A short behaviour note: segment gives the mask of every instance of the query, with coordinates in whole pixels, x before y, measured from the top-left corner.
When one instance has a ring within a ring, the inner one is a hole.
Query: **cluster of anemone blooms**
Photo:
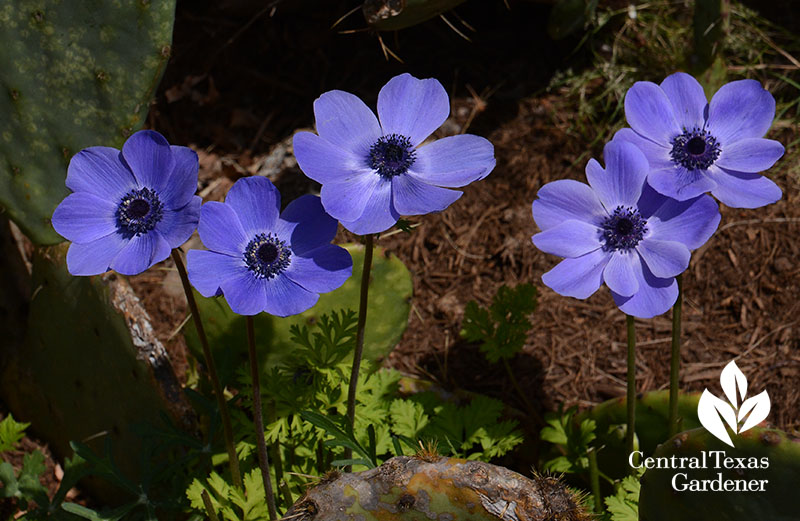
[[[425,143],[449,116],[450,104],[445,90],[436,79],[417,79],[406,73],[390,80],[379,92],[376,116],[357,96],[336,90],[325,93],[313,103],[317,134],[301,131],[294,136],[294,151],[302,171],[322,185],[320,196],[305,195],[289,203],[282,213],[280,193],[267,178],[256,176],[239,179],[228,192],[224,202],[202,202],[196,193],[198,176],[198,156],[187,147],[172,146],[155,131],[139,131],[128,139],[121,150],[105,147],[89,147],[76,154],[70,162],[66,183],[71,192],[55,210],[51,221],[57,232],[72,242],[67,253],[67,268],[73,275],[95,275],[111,270],[128,275],[139,274],[173,254],[203,348],[221,415],[233,484],[242,485],[229,415],[190,285],[206,297],[224,296],[233,312],[247,317],[248,340],[259,463],[271,520],[276,513],[264,436],[252,315],[264,312],[283,317],[304,312],[317,302],[320,294],[339,288],[352,274],[352,258],[346,250],[332,243],[340,221],[351,232],[367,236],[357,340],[348,396],[348,420],[353,427],[355,395],[366,314],[366,300],[373,236],[393,226],[402,215],[418,215],[444,210],[463,194],[455,189],[487,176],[495,166],[493,146],[487,139],[471,135],[453,136]],[[188,240],[196,228],[206,250],[189,250],[185,270],[181,256],[173,250]]]
[[[707,192],[728,207],[757,208],[781,199],[780,187],[759,173],[769,169],[785,152],[781,143],[764,138],[775,116],[775,99],[755,80],[734,81],[721,87],[708,103],[702,86],[689,74],[675,72],[658,85],[650,82],[637,82],[628,90],[624,102],[626,119],[630,127],[619,130],[604,148],[605,169],[593,158],[586,166],[587,185],[570,179],[551,182],[541,188],[532,206],[533,217],[542,232],[533,236],[533,243],[542,251],[565,258],[542,277],[544,283],[561,295],[585,299],[606,283],[618,307],[626,314],[646,319],[666,312],[677,301],[679,290],[675,277],[689,267],[690,251],[699,248],[714,234],[721,219],[717,204]]]
[[[128,275],[141,273],[169,256],[172,250],[185,243],[197,228],[207,251],[193,250],[188,253],[188,278],[203,296],[224,295],[234,313],[251,315],[264,311],[281,317],[304,311],[315,304],[321,293],[336,289],[351,275],[352,263],[349,253],[341,247],[330,244],[336,232],[337,222],[324,211],[317,196],[309,195],[293,201],[280,215],[280,194],[268,179],[259,176],[237,180],[227,195],[225,203],[211,202],[202,205],[197,195],[198,155],[186,147],[172,146],[158,132],[146,130],[133,134],[119,150],[107,147],[91,147],[78,152],[69,163],[66,185],[72,191],[55,210],[52,221],[57,232],[72,242],[67,253],[67,268],[74,275],[95,275],[111,270]]]
[[[188,279],[206,297],[223,295],[233,311],[246,316],[264,312],[279,316],[295,315],[312,307],[322,293],[338,289],[351,274],[353,261],[345,249],[331,244],[340,221],[349,230],[360,235],[382,232],[393,226],[402,215],[418,215],[444,210],[463,194],[457,188],[486,177],[495,166],[493,146],[486,138],[463,134],[425,142],[445,121],[450,111],[449,98],[439,81],[403,74],[391,79],[379,92],[376,116],[357,96],[338,90],[326,92],[313,103],[317,133],[299,132],[294,137],[294,151],[303,173],[322,185],[320,196],[306,195],[292,202],[280,213],[280,194],[268,179],[256,176],[237,180],[223,202],[202,203],[197,195],[198,156],[187,147],[171,146],[163,136],[147,129],[129,137],[121,151],[110,147],[89,147],[75,155],[69,165],[66,185],[72,192],[55,210],[52,220],[55,230],[71,242],[67,257],[68,270],[75,275],[95,275],[111,270],[128,275],[139,274],[167,257],[197,230],[206,250],[190,250],[187,255]]]

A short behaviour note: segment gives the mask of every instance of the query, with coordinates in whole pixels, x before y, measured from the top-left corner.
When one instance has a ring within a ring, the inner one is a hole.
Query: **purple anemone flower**
[[[59,234],[72,242],[66,257],[69,272],[74,275],[96,275],[111,269],[125,275],[138,274],[168,257],[172,249],[186,242],[198,225],[201,201],[197,195],[198,161],[196,153],[187,147],[171,146],[163,136],[155,131],[145,130],[133,134],[124,144],[122,150],[98,146],[87,148],[77,153],[70,161],[65,185],[72,191],[57,207],[52,217],[52,225]]]
[[[770,204],[781,198],[782,191],[774,182],[759,173],[771,167],[783,154],[784,148],[779,142],[763,138],[772,123],[775,113],[775,99],[756,80],[741,80],[728,83],[716,92],[709,103],[700,84],[690,74],[676,73],[669,76],[659,85],[649,82],[637,82],[627,92],[624,103],[627,121],[630,126],[617,132],[614,138],[632,142],[644,152],[650,164],[648,183],[658,192],[681,201],[709,192],[727,206],[741,208],[755,208]]]
[[[264,311],[275,316],[287,316],[300,313],[315,305],[320,294],[338,288],[351,276],[353,259],[346,250],[330,243],[336,234],[338,223],[325,212],[318,196],[306,195],[291,202],[280,215],[280,193],[269,180],[263,177],[249,177],[238,180],[227,194],[225,203],[209,202],[203,205],[198,229],[201,240],[210,251],[190,250],[187,255],[188,276],[193,286],[205,297],[224,295],[232,310],[239,315],[253,315]]]
[[[378,118],[357,96],[338,90],[326,92],[313,103],[317,133],[299,132],[293,137],[294,153],[300,167],[307,176],[322,184],[321,195],[323,207],[350,231],[361,235],[381,232],[393,226],[402,215],[419,215],[443,210],[460,197],[462,192],[446,188],[461,187],[487,176],[495,166],[493,146],[487,139],[473,135],[451,136],[420,146],[447,119],[450,109],[448,95],[436,79],[417,79],[406,73],[391,79],[380,91],[377,104]]]
[[[720,219],[717,203],[706,194],[687,201],[677,201],[659,194],[647,185],[648,162],[643,153],[635,146],[627,142],[613,141],[604,148],[605,171],[594,158],[587,163],[586,172],[589,185],[573,180],[559,180],[547,184],[540,189],[532,206],[533,217],[542,231],[531,238],[541,251],[566,258],[542,277],[544,283],[559,294],[582,299],[588,298],[604,283],[608,286],[618,307],[627,314],[647,319],[665,312],[677,301],[678,289],[675,277],[688,267],[690,252],[705,243],[717,229]]]

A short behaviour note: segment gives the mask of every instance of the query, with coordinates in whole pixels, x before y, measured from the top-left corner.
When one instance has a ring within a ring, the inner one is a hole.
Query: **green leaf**
[[[475,443],[480,443],[487,435],[486,427],[496,423],[501,415],[503,410],[503,405],[500,401],[481,395],[474,397],[470,403],[465,407],[461,408],[460,413],[465,430],[464,441],[469,446]]]
[[[270,517],[265,499],[265,494],[263,481],[260,469],[257,467],[244,475],[243,480],[245,491],[245,498],[243,503],[239,505],[243,512],[245,520],[258,520],[262,519],[266,520]]]
[[[135,502],[107,511],[98,512],[78,504],[74,503],[62,503],[61,508],[65,511],[91,521],[118,521],[122,519],[136,507],[139,503]]]
[[[545,470],[549,472],[560,473],[565,473],[569,472],[573,470],[573,463],[565,456],[561,456],[550,460],[543,465]]]
[[[36,450],[24,456],[22,468],[17,479],[20,495],[30,501],[35,502],[40,509],[47,509],[50,504],[48,494],[48,490],[40,481],[40,476],[46,471],[45,458],[43,452]]]
[[[642,473],[641,471],[634,475],[628,476],[624,478],[618,487],[614,496],[605,497],[605,502],[612,521],[639,521],[638,508],[638,504],[640,489],[640,484],[639,479]]]
[[[340,446],[350,449],[364,458],[369,464],[369,468],[373,468],[377,466],[377,462],[372,459],[368,451],[364,449],[352,435],[346,433],[342,430],[334,423],[322,414],[312,411],[302,411],[300,414],[303,419],[322,429],[334,438],[331,440],[324,441],[324,446]]]
[[[0,453],[12,450],[15,446],[15,445],[23,438],[25,429],[31,424],[22,422],[18,422],[14,420],[13,416],[10,414],[0,422]]]
[[[0,482],[3,486],[0,490],[0,498],[9,498],[16,497],[19,493],[19,489],[18,484],[14,470],[10,463],[6,462],[2,462],[0,465]]]
[[[560,417],[550,418],[546,420],[547,425],[541,430],[540,437],[542,440],[559,445],[566,445],[568,441],[568,437],[565,426],[562,422]]]
[[[211,472],[204,482],[196,478],[193,481],[186,491],[186,495],[189,499],[193,508],[205,513],[205,506],[202,499],[202,491],[207,491],[214,510],[221,514],[221,519],[225,519],[229,521],[244,521],[241,513],[236,506],[236,502],[247,504],[241,497],[237,497],[237,491],[221,476],[215,472]]]
[[[331,462],[331,466],[336,467],[342,467],[349,466],[362,465],[368,468],[374,468],[374,465],[369,461],[365,459],[361,458],[355,459],[336,459]]]
[[[401,399],[396,399],[391,402],[390,410],[390,414],[392,425],[392,431],[396,434],[404,436],[413,439],[418,439],[421,433],[429,422],[429,418],[421,404],[409,400]]]
[[[571,407],[565,411],[560,407],[558,412],[545,415],[546,426],[542,430],[540,434],[541,439],[559,446],[562,454],[544,463],[544,469],[559,472],[585,472],[588,468],[588,451],[590,444],[596,437],[596,421],[589,419],[584,419],[578,424],[574,419],[577,411],[577,407]],[[564,465],[565,458],[569,465]]]
[[[461,334],[469,342],[479,342],[481,350],[489,361],[493,363],[505,359],[510,359],[520,352],[526,341],[528,332],[532,326],[527,317],[535,310],[537,304],[535,287],[529,284],[521,284],[513,288],[503,286],[498,290],[489,309],[480,308],[475,301],[468,302],[465,310]]]

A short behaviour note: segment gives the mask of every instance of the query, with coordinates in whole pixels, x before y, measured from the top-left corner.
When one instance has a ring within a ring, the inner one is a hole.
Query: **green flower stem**
[[[203,502],[210,521],[220,521],[215,511],[209,495],[207,490],[202,490],[201,497]]]
[[[272,486],[270,469],[264,433],[264,427],[261,396],[259,377],[260,368],[256,354],[253,316],[246,316],[246,322],[248,341],[248,352],[251,369],[252,391],[253,411],[259,466],[261,473],[266,497],[270,520],[275,521],[277,516],[274,493]]]
[[[243,490],[238,458],[234,446],[230,415],[227,406],[222,388],[197,306],[181,255],[178,249],[172,249],[172,257],[179,274],[193,321],[202,346],[206,367],[215,394],[223,425],[223,430],[230,470],[234,486]]]
[[[594,501],[594,509],[595,513],[600,514],[603,512],[603,500],[600,487],[600,474],[597,459],[597,450],[591,446],[587,452],[589,465],[591,488]]]
[[[671,353],[670,376],[669,411],[669,436],[671,437],[678,433],[680,429],[680,419],[678,415],[679,378],[680,360],[681,322],[683,290],[682,276],[678,275],[676,278],[678,286],[678,296],[673,308],[672,321],[672,336]]]
[[[626,315],[627,333],[627,395],[626,399],[627,411],[627,420],[626,445],[629,453],[634,452],[636,399],[635,376],[635,326],[634,317],[630,315]]]
[[[356,395],[358,379],[363,351],[364,338],[367,312],[368,294],[374,246],[374,236],[370,234],[366,236],[364,261],[362,271],[358,320],[357,325],[356,343],[349,385],[347,405],[347,418],[350,431],[354,430],[355,415]],[[348,459],[352,458],[352,449],[345,449],[344,459]],[[347,466],[344,471],[350,472],[351,468]]]

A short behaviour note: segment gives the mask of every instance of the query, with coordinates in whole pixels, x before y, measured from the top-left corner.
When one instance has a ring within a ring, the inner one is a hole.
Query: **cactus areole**
[[[581,505],[581,501],[556,478],[539,476],[530,479],[504,468],[482,462],[440,457],[432,453],[414,457],[396,456],[375,469],[357,473],[329,475],[297,501],[286,514],[284,518],[300,521],[401,521],[435,519],[451,521],[475,520],[488,521],[546,521],[551,520],[574,521],[587,521],[591,518]]]

